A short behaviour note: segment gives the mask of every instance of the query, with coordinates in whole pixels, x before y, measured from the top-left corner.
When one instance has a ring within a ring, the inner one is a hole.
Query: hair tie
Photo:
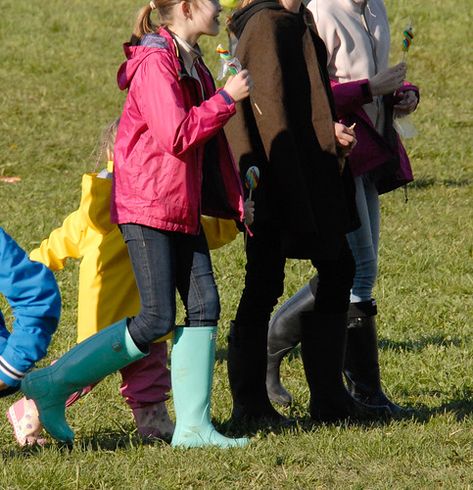
[[[149,5],[151,9],[151,10],[155,10],[157,8],[156,5],[153,0],[151,0],[149,4]]]

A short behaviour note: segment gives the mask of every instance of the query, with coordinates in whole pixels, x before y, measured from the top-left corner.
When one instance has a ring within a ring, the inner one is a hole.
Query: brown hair
[[[238,9],[241,9],[246,7],[251,4],[254,0],[241,0],[238,6]]]
[[[151,2],[139,10],[135,23],[131,40],[131,45],[137,45],[141,39],[145,34],[155,33],[159,25],[168,25],[171,21],[171,9],[182,0],[153,0],[160,21],[158,25],[152,21],[151,16],[154,9],[151,6]]]
[[[253,3],[254,0],[241,0],[236,8],[237,9],[242,9],[246,7],[252,3]],[[281,3],[279,2],[281,1],[277,0],[277,3]],[[305,2],[302,3],[306,4]]]

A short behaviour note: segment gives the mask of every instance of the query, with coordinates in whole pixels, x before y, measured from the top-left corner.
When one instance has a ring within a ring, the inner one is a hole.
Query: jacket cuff
[[[399,97],[402,93],[408,91],[412,91],[416,93],[417,97],[417,100],[416,109],[420,101],[420,92],[419,87],[410,83],[411,82],[404,82],[403,86],[398,89],[395,93],[394,96],[395,98]]]
[[[230,105],[234,103],[234,99],[223,89],[222,89],[217,92],[217,93],[222,96],[227,104]]]
[[[23,371],[15,367],[13,359],[9,355],[7,346],[7,348],[0,357],[0,378],[3,382],[9,386],[14,387],[19,386],[22,380],[26,374],[26,371]]]

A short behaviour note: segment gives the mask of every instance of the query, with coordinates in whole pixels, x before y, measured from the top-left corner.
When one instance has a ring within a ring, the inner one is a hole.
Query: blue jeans
[[[130,320],[128,327],[129,333],[138,346],[145,346],[172,331],[175,325],[176,307],[176,288],[186,308],[186,325],[190,327],[197,326],[212,326],[217,324],[220,313],[219,297],[213,275],[209,251],[203,229],[198,236],[160,230],[137,224],[125,224],[119,226],[127,245],[141,301],[141,309],[138,315]]]
[[[356,192],[356,200],[357,208],[361,223],[361,227],[355,231],[348,234],[347,238],[355,260],[356,266],[356,270],[350,299],[352,303],[367,301],[372,298],[372,292],[376,281],[378,265],[378,253],[380,222],[379,196],[375,186],[369,175],[365,174],[355,178]]]

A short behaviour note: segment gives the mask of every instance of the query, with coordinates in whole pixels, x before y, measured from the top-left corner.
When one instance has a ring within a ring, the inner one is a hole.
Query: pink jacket
[[[369,103],[372,99],[368,79],[342,83],[331,81],[337,113],[343,123],[349,126],[356,122],[356,130],[357,144],[350,154],[349,159],[350,167],[354,176],[357,176],[374,169],[394,158],[399,158],[399,167],[400,173],[399,186],[413,180],[413,174],[407,154],[398,136],[393,131],[393,141],[389,142],[377,132],[371,120],[363,108],[363,105]],[[400,91],[413,90],[418,93],[417,87],[406,82]],[[393,104],[395,98],[385,98]],[[392,107],[387,107],[388,113],[392,113]]]
[[[139,46],[124,45],[124,49],[127,59],[119,69],[117,77],[119,88],[128,91],[114,147],[114,174],[111,210],[111,218],[114,223],[137,223],[165,230],[197,235],[200,228],[200,214],[243,221],[243,194],[239,175],[222,128],[235,112],[235,104],[224,90],[216,93],[211,73],[200,59],[195,63],[202,85],[186,73],[171,34],[162,27],[157,34],[146,35]],[[206,99],[202,101],[202,89]]]

